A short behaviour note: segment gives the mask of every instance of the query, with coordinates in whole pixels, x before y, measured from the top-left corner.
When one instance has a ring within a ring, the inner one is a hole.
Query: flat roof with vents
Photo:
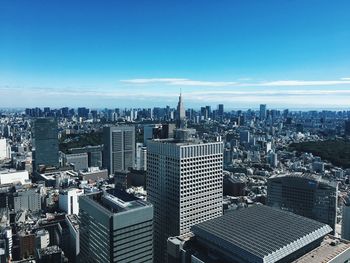
[[[218,249],[219,249],[227,255],[232,255],[233,258],[242,259],[240,262],[244,262],[267,263],[276,262],[292,254],[302,248],[314,242],[321,241],[323,237],[332,231],[331,227],[325,224],[288,212],[262,205],[256,205],[251,207],[230,212],[220,217],[193,226],[191,230],[195,235],[198,240]]]

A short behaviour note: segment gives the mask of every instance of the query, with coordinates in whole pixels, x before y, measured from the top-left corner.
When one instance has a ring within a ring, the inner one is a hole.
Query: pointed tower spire
[[[185,117],[185,110],[182,99],[182,92],[180,88],[180,94],[178,103],[177,108],[177,117],[176,119],[177,123],[177,127],[180,128],[186,128]]]

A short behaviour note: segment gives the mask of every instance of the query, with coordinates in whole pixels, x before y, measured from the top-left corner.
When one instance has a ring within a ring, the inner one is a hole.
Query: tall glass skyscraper
[[[260,107],[260,116],[259,116],[261,121],[266,119],[267,117],[267,108],[266,104],[261,104]]]
[[[34,148],[33,152],[34,166],[33,164],[34,170],[38,170],[39,165],[52,166],[59,167],[59,157],[58,153],[59,149],[58,140],[58,125],[56,119],[52,118],[38,118],[34,120],[33,137],[33,144]]]
[[[118,262],[131,263],[138,262],[153,263],[152,249],[153,245],[153,208],[151,204],[136,198],[125,192],[113,189],[107,192],[101,193],[96,193],[79,197],[79,210],[80,221],[79,225],[80,239],[80,251],[79,262],[90,263],[99,263]]]

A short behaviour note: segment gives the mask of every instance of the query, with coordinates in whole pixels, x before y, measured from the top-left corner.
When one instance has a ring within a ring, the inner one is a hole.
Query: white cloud
[[[161,83],[170,83],[178,81],[185,81],[188,79],[176,78],[143,78],[139,79],[136,79],[120,80],[121,82],[135,84],[144,84]]]
[[[241,80],[236,82],[232,81],[210,81],[194,80],[183,78],[151,78],[147,79],[137,79],[121,80],[121,82],[133,84],[152,84],[161,83],[166,85],[179,86],[190,86],[213,87],[230,87],[235,86],[240,87],[244,87],[248,86],[253,87],[258,87],[260,86],[265,87],[281,87],[304,86],[326,86],[339,85],[350,84],[350,78],[343,78],[340,80],[282,80],[262,82],[244,82],[242,78]]]
[[[184,78],[152,78],[146,79],[142,78],[144,79],[136,79],[122,80],[120,81],[124,83],[137,84],[148,84],[163,83],[168,85],[189,86],[202,86],[215,87],[230,86],[238,84],[237,82],[228,82],[202,81],[192,80]]]
[[[257,83],[256,86],[271,86],[269,87],[278,86],[325,86],[335,85],[346,84],[350,84],[350,79],[349,81],[345,80],[325,80],[317,81],[289,80],[282,80],[278,81],[276,81]],[[248,84],[246,85],[251,85],[249,84]]]

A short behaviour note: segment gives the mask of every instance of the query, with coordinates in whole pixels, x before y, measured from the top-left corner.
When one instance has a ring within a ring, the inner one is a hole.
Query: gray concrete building
[[[122,191],[116,190],[112,190],[108,192],[91,194],[79,198],[80,208],[80,221],[79,225],[80,237],[80,262],[93,263],[99,263],[116,262],[120,263],[153,262],[153,256],[152,252],[153,242],[153,209],[152,205]]]
[[[66,166],[71,165],[74,167],[74,171],[84,170],[88,169],[88,154],[86,153],[78,153],[74,154],[65,154],[64,157],[64,162]]]
[[[83,153],[87,153],[88,157],[88,167],[102,167],[102,155],[103,147],[102,145],[99,145],[95,146],[89,146],[78,148],[72,148],[68,150],[70,154],[71,153],[74,154]]]
[[[20,211],[29,210],[33,212],[39,212],[41,209],[41,195],[34,189],[30,189],[25,191],[20,191],[13,194],[14,210],[16,212]]]
[[[33,155],[34,169],[37,170],[39,165],[52,166],[59,167],[59,157],[58,153],[59,149],[58,144],[58,125],[56,120],[52,118],[38,118],[34,120],[33,135]]]
[[[104,127],[103,131],[104,151],[103,158],[104,168],[108,168],[109,174],[114,174],[115,171],[124,171],[134,167],[135,157],[135,127],[131,126],[110,126],[108,127]]]
[[[294,173],[290,174],[285,174],[273,176],[268,179],[267,187],[267,205],[289,211],[299,215],[307,217],[329,225],[335,230],[336,219],[337,199],[338,184],[335,182],[328,181],[318,176],[311,174]]]
[[[223,191],[223,143],[219,142],[205,143],[198,141],[191,140],[189,136],[185,135],[189,130],[178,130],[175,132],[188,140],[170,139],[148,141],[147,166],[147,184],[148,200],[154,205],[154,250],[155,262],[166,262],[166,242],[168,237],[188,233],[193,225],[222,215]]]

